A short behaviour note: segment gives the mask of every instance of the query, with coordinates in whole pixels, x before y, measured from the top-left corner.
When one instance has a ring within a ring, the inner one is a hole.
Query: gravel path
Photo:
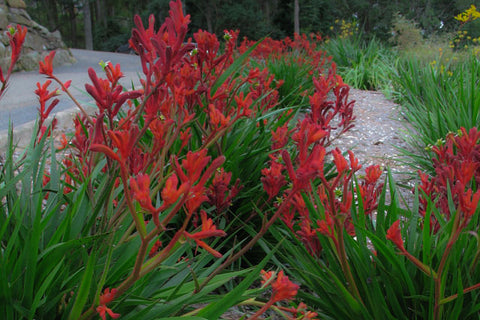
[[[341,151],[352,150],[364,168],[369,166],[378,164],[386,171],[388,166],[391,169],[394,180],[397,184],[413,186],[411,171],[413,170],[401,162],[401,155],[397,147],[407,148],[407,145],[403,138],[407,129],[406,124],[401,118],[398,105],[388,99],[380,92],[351,89],[350,93],[349,100],[355,100],[354,115],[356,116],[355,125],[352,129],[334,141],[334,145],[340,148]],[[411,191],[405,188],[400,188],[399,191],[406,199],[409,205],[412,199]]]

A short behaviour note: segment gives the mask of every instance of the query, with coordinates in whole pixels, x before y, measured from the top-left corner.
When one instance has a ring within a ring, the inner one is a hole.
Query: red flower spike
[[[263,270],[261,270],[261,276],[262,278],[261,283],[263,286],[266,282],[268,284],[270,281],[271,280],[275,278],[275,272],[273,271],[269,271],[267,272]]]
[[[209,204],[214,205],[217,212],[221,212],[227,209],[231,204],[232,199],[237,195],[241,188],[239,184],[240,184],[240,180],[238,178],[237,180],[232,188],[228,188],[230,183],[232,174],[231,172],[225,172],[223,168],[220,168],[220,170],[217,170],[207,193],[208,199]]]
[[[107,312],[108,314],[111,318],[115,319],[119,318],[121,314],[115,313],[109,308],[104,305],[99,305],[96,309],[102,320],[106,320],[106,316]]]
[[[99,302],[101,305],[105,305],[108,304],[113,301],[117,292],[117,289],[113,288],[115,289],[106,288],[99,298]]]
[[[339,149],[337,148],[331,151],[334,158],[334,162],[336,166],[338,174],[340,175],[345,172],[348,168],[348,164],[346,160],[342,155]]]
[[[355,172],[361,169],[362,165],[359,164],[358,158],[355,158],[354,153],[350,150],[346,151],[348,152],[350,163],[351,170]]]
[[[478,207],[478,205],[480,198],[480,190],[478,190],[472,195],[472,189],[468,189],[468,191],[460,196],[460,208],[462,211],[466,220],[467,223],[470,219],[475,213]]]
[[[262,175],[261,180],[264,189],[267,193],[269,197],[269,200],[277,196],[281,189],[286,183],[286,180],[282,173],[284,169],[284,165],[283,165],[275,160],[277,159],[273,159],[270,164],[270,168],[265,168],[261,170]]]
[[[188,128],[180,133],[180,139],[182,142],[181,147],[180,145],[180,150],[184,150],[182,149],[187,145],[190,140],[192,136],[191,129],[191,127],[188,127]]]
[[[275,302],[286,300],[290,300],[294,298],[298,292],[299,286],[290,281],[288,277],[284,275],[283,270],[278,273],[276,280],[271,284],[273,292],[271,299]]]
[[[312,256],[319,257],[322,251],[322,247],[317,234],[317,230],[311,228],[311,222],[309,218],[303,217],[300,222],[299,227],[300,225],[300,230],[297,231],[297,235],[299,236],[300,240],[308,251]]]
[[[211,157],[207,155],[207,149],[203,149],[197,152],[189,151],[186,156],[186,159],[182,160],[182,166],[185,170],[189,180],[192,184],[197,181],[200,177],[203,170],[211,159]]]
[[[120,78],[124,77],[123,72],[122,74],[120,64],[116,64],[114,68],[113,64],[110,62],[108,62],[105,67],[104,70],[106,74],[108,79],[112,85],[112,87],[115,87],[120,79]]]
[[[406,251],[404,247],[403,239],[402,238],[399,223],[400,225],[400,220],[396,220],[391,226],[388,230],[387,233],[386,238],[392,241],[402,252]]]
[[[367,184],[376,184],[378,180],[382,174],[382,170],[380,166],[378,165],[373,165],[368,167],[365,169],[366,177],[365,175],[365,180]]]
[[[175,1],[171,1],[169,5],[170,5],[169,16],[170,14],[171,19],[173,22],[176,32],[179,33],[181,32],[183,27],[187,26],[190,22],[190,15],[188,14],[184,17],[182,6],[182,2],[179,0]]]
[[[150,179],[149,175],[139,174],[135,180],[132,176],[130,179],[130,187],[132,190],[134,199],[138,201],[142,208],[146,210],[151,213],[154,217],[158,210],[154,208],[151,202],[150,193]]]
[[[188,190],[188,183],[182,183],[179,189],[177,189],[178,179],[176,175],[172,174],[167,180],[161,194],[163,202],[162,206],[158,210],[163,210],[167,208],[178,200],[178,198]]]
[[[318,318],[314,318],[318,316],[318,314],[317,313],[310,311],[308,311],[308,307],[305,303],[301,302],[295,309],[295,313],[297,314],[297,317],[299,313],[300,315],[301,316],[296,318],[296,319],[311,320],[318,320]]]
[[[54,57],[55,57],[56,51],[51,51],[45,58],[43,62],[41,61],[39,61],[39,73],[42,74],[43,74],[49,77],[53,77],[53,65],[52,65]]]
[[[215,130],[220,130],[227,127],[229,125],[231,118],[230,116],[225,117],[223,113],[218,110],[213,104],[209,104],[209,111],[210,123]]]
[[[138,127],[134,126],[130,130],[114,131],[108,131],[108,134],[112,140],[114,145],[118,148],[118,152],[120,153],[120,159],[125,162],[127,160],[131,153],[137,138],[139,132]]]
[[[274,150],[280,149],[282,148],[287,144],[289,136],[291,132],[291,131],[288,130],[288,122],[282,126],[277,128],[276,131],[272,131],[272,143],[273,141],[272,148]]]
[[[117,292],[117,289],[114,289],[110,290],[110,288],[106,288],[99,298],[99,305],[96,309],[100,316],[103,320],[106,320],[106,314],[108,314],[111,318],[115,319],[121,316],[119,315],[121,314],[115,313],[109,308],[105,306],[113,301]]]
[[[15,28],[11,26],[7,26],[7,31],[8,29],[7,35],[9,38],[10,45],[11,49],[11,66],[13,66],[17,61],[19,59],[23,43],[24,43],[26,34],[27,34],[27,28],[23,27],[19,24],[17,24],[16,29],[15,31]]]
[[[198,246],[202,247],[215,257],[219,258],[223,256],[223,255],[206,244],[202,239],[213,237],[223,237],[227,235],[223,230],[218,230],[214,224],[212,219],[208,218],[206,212],[202,210],[201,212],[202,230],[199,232],[191,234],[185,231],[184,234],[186,237],[194,240]]]

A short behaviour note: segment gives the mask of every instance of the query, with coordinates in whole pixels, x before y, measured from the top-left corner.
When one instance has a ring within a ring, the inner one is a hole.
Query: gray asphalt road
[[[125,76],[119,83],[130,89],[132,80],[136,87],[139,84],[138,75],[142,71],[139,57],[134,55],[73,49],[71,50],[77,62],[71,65],[62,66],[54,69],[54,74],[63,81],[72,80],[71,91],[75,97],[86,106],[92,100],[86,93],[84,87],[85,83],[91,83],[87,73],[88,67],[93,67],[96,71],[99,77],[106,78],[99,63],[101,61],[111,61],[114,65],[118,63],[121,65],[121,69]],[[34,92],[37,87],[37,82],[43,83],[47,80],[45,76],[38,74],[38,71],[13,73],[11,80],[4,96],[0,98],[0,136],[6,132],[10,120],[13,124],[14,128],[33,126],[33,122],[36,120],[39,106],[37,97]],[[71,109],[73,113],[74,105],[64,92],[59,98],[60,102],[55,108],[52,114]],[[51,83],[50,88],[58,87]]]

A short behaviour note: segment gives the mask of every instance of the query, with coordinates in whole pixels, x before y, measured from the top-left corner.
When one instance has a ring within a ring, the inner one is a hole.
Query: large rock
[[[26,11],[26,6],[24,0],[0,0],[0,66],[4,70],[8,68],[11,51],[8,38],[5,33],[8,25],[14,26],[18,24],[27,27],[28,31],[23,47],[21,57],[16,66],[15,70],[33,70],[38,68],[38,62],[42,60],[51,50],[58,50],[53,63],[58,66],[63,64],[74,63],[75,59],[62,40],[59,31],[51,33],[44,27],[33,21]]]

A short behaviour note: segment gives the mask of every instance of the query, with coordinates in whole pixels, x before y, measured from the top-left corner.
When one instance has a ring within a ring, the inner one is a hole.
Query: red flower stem
[[[200,292],[217,274],[244,255],[247,251],[251,249],[258,241],[268,230],[271,225],[277,220],[286,208],[289,203],[298,190],[293,189],[292,191],[282,203],[273,216],[265,223],[263,223],[261,228],[255,236],[240,250],[235,254],[229,257],[206,278],[194,291],[194,293]]]
[[[143,265],[141,270],[140,277],[142,277],[150,272],[154,269],[158,267],[165,259],[169,257],[174,250],[173,250],[178,244],[178,242],[185,231],[187,226],[191,219],[192,214],[188,213],[181,228],[177,231],[172,239],[169,243],[163,250],[148,261]]]
[[[249,318],[246,319],[248,320],[255,320],[269,309],[274,303],[274,301],[273,300],[269,300],[268,302],[263,305],[261,309],[260,309],[254,314]]]
[[[335,242],[337,253],[338,258],[344,274],[348,283],[349,292],[352,293],[363,305],[363,301],[358,290],[357,286],[349,265],[345,248],[344,237],[344,225],[345,217],[337,214],[335,207],[335,187],[340,180],[339,176],[335,179],[336,183],[329,185],[323,174],[320,177],[323,183],[328,194],[328,198],[334,219],[335,226],[337,230],[337,238]]]
[[[458,297],[458,294],[454,294],[454,295],[448,297],[441,300],[440,300],[439,304],[441,305],[454,300]],[[478,283],[474,285],[463,290],[463,294],[473,291],[480,288],[480,283]]]
[[[131,215],[135,223],[136,228],[142,240],[144,239],[146,235],[146,231],[143,219],[140,219],[134,206],[133,203],[130,192],[129,191],[127,174],[127,170],[125,167],[124,163],[120,163],[121,167],[120,171],[122,182],[124,186],[124,192],[128,207]]]
[[[436,279],[437,277],[437,273],[428,266],[423,263],[415,257],[408,252],[408,251],[405,250],[400,253],[408,257],[406,258],[416,265],[417,267],[418,268],[428,276],[433,277],[431,278]]]
[[[437,272],[437,276],[434,281],[435,285],[435,296],[434,315],[434,319],[440,319],[441,315],[441,306],[440,302],[442,299],[442,274],[447,260],[450,252],[460,233],[463,228],[459,228],[461,220],[460,210],[457,210],[452,228],[452,231],[448,242],[445,250],[442,256]]]
[[[78,101],[75,99],[68,89],[69,88],[66,88],[62,81],[60,81],[57,77],[52,75],[51,78],[57,82],[62,88],[63,91],[66,92],[69,97],[79,109],[86,118],[88,122],[92,125],[94,125],[94,123],[90,116],[88,114]]]

